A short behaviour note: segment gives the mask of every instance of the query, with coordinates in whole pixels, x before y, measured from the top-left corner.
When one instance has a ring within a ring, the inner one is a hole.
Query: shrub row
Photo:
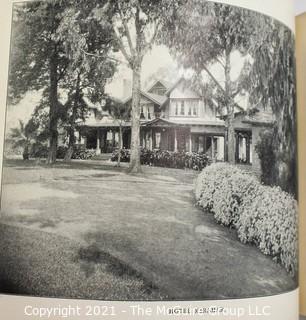
[[[228,164],[214,164],[204,169],[198,177],[195,184],[195,193],[197,204],[207,211],[211,212],[218,223],[227,226],[234,227],[237,231],[239,239],[244,243],[251,243],[257,246],[264,254],[272,256],[275,260],[281,263],[291,275],[295,276],[297,273],[298,262],[297,247],[297,202],[291,195],[283,191],[278,187],[264,186],[254,177],[248,173]]]
[[[95,155],[95,151],[89,150],[85,150],[84,147],[79,146],[75,146],[74,151],[72,155],[72,159],[78,159],[85,160],[90,159]],[[48,155],[48,148],[46,145],[40,144],[34,144],[31,149],[30,153],[30,157],[33,158],[46,158]],[[66,153],[68,148],[65,146],[59,146],[57,150],[57,154],[56,155],[57,159],[64,159]]]
[[[159,150],[153,150],[141,149],[141,164],[145,165],[163,167],[184,169],[185,168],[196,170],[201,170],[210,164],[210,160],[208,156],[203,153],[174,152]],[[130,162],[130,150],[126,149],[121,149],[121,162]],[[114,161],[118,160],[119,151],[115,150],[112,155],[111,160]]]

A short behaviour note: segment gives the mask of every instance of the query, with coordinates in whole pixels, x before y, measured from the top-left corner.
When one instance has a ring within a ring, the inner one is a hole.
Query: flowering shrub
[[[278,187],[263,186],[256,178],[234,166],[226,164],[213,164],[201,172],[196,181],[195,188],[195,194],[198,205],[202,207],[205,211],[211,212],[218,223],[235,228],[237,231],[239,239],[244,243],[251,243],[257,246],[264,254],[271,255],[274,259],[282,264],[292,275],[296,275],[298,262],[297,253],[297,203],[291,195],[283,191]]]
[[[185,168],[189,168],[195,170],[201,170],[209,164],[210,160],[208,156],[202,153],[173,152],[169,151],[156,150],[150,151],[152,150],[142,149],[141,152],[141,164],[153,166],[184,169]],[[121,162],[130,162],[130,150],[126,149],[121,149]],[[118,150],[115,150],[112,155],[111,160],[113,161],[117,161],[119,152]]]

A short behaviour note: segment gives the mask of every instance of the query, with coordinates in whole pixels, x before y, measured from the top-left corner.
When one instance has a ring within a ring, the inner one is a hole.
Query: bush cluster
[[[256,245],[264,254],[272,256],[275,260],[281,263],[291,275],[295,276],[297,272],[298,261],[297,250],[297,202],[291,195],[283,191],[278,187],[272,187],[263,185],[253,176],[247,172],[236,167],[224,163],[222,164],[214,164],[203,170],[196,180],[195,189],[195,193],[197,204],[205,210],[212,213],[219,224],[236,228],[239,239],[244,243],[250,243]]]
[[[94,157],[96,153],[92,150],[86,150],[84,147],[80,146],[75,146],[74,151],[72,155],[72,159],[88,160]],[[33,158],[47,158],[48,154],[48,147],[45,145],[38,143],[32,146],[30,153],[30,157]],[[68,149],[68,147],[64,146],[59,146],[57,150],[57,154],[56,155],[57,159],[64,159],[66,153]]]
[[[163,167],[183,169],[187,168],[195,170],[201,170],[210,164],[210,158],[203,153],[174,152],[168,151],[159,150],[155,150],[141,149],[141,164],[145,165]],[[130,150],[126,149],[121,149],[121,162],[130,162]],[[119,150],[115,150],[112,155],[111,160],[116,161],[118,160]]]

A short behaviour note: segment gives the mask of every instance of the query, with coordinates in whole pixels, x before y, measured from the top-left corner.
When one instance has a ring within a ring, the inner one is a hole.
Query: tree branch
[[[117,42],[119,46],[120,50],[128,63],[129,64],[131,65],[132,63],[132,59],[127,52],[123,42],[122,41],[122,40],[117,32],[116,28],[115,27],[114,25],[113,28],[115,39]]]
[[[124,64],[128,64],[128,63],[119,59],[113,57],[100,55],[99,54],[95,54],[84,51],[86,50],[81,49],[84,54],[90,56],[98,58],[108,59],[116,62]]]
[[[126,20],[123,15],[120,6],[118,2],[119,12],[119,14],[125,31],[125,35],[128,41],[129,46],[131,55],[134,56],[135,54],[135,49],[134,49],[130,33]]]
[[[161,20],[160,20],[156,22],[156,24],[154,32],[150,41],[147,42],[143,50],[142,49],[142,54],[145,55],[152,47],[155,42],[158,35],[160,24],[161,26]]]
[[[225,90],[221,85],[219,82],[210,71],[206,66],[203,66],[203,70],[205,70],[211,78],[213,81],[222,92],[225,96],[226,95],[226,91]],[[239,108],[243,109],[239,104],[235,102],[232,96],[229,98],[234,102],[234,106],[238,107]]]
[[[219,58],[215,58],[215,59],[225,70],[225,65],[224,64]]]

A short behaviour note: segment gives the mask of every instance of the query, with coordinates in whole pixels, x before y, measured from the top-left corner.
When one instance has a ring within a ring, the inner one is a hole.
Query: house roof
[[[257,125],[265,125],[269,126],[273,124],[275,121],[275,116],[271,113],[273,112],[263,111],[259,111],[259,109],[256,113],[245,115],[245,117],[242,121],[242,122]]]
[[[88,107],[92,109],[96,109],[101,110],[102,108],[102,103],[94,103],[86,96],[84,96],[83,99],[85,103],[86,103]],[[109,96],[109,99],[113,100],[116,103],[121,103],[123,102],[119,99],[112,96]]]
[[[172,127],[181,126],[217,126],[224,127],[224,122],[222,121],[207,120],[205,121],[201,120],[195,121],[197,120],[185,120],[183,121],[179,119],[172,120],[170,121],[166,119],[161,118],[157,118],[150,121],[143,123],[144,126],[148,126],[169,127],[174,126]]]
[[[162,118],[157,118],[150,121],[146,121],[148,122],[143,123],[143,126],[147,126],[168,127],[175,126],[176,124],[172,122]]]
[[[152,101],[154,103],[160,106],[166,101],[167,101],[167,97],[165,96],[161,96],[156,94],[150,93],[143,91],[141,91],[141,95]],[[132,98],[132,96],[130,96],[122,102],[125,104],[129,102]]]
[[[161,83],[167,90],[172,86],[172,83],[169,82],[162,79],[162,80],[160,79],[155,80],[152,84],[150,84],[146,90],[146,92],[148,92],[154,88],[154,87],[157,83]]]
[[[182,81],[186,79],[184,77],[180,77],[168,90],[167,89],[166,96],[170,97],[169,96],[174,89],[175,89],[181,82]]]

